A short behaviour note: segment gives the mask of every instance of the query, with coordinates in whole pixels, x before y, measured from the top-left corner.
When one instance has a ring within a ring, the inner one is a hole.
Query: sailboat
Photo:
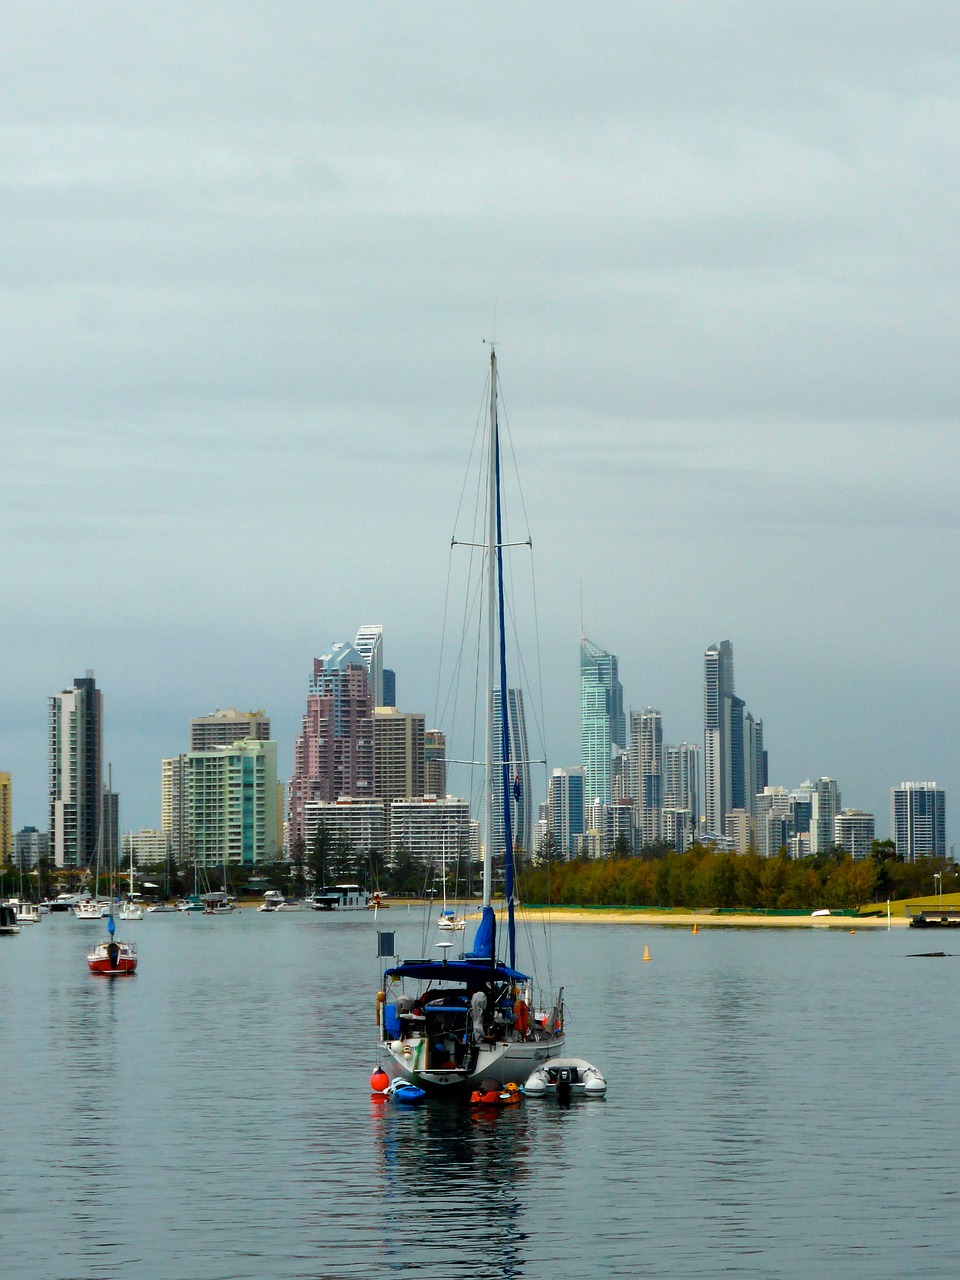
[[[106,976],[119,976],[131,974],[136,971],[138,960],[136,945],[115,938],[116,926],[111,906],[107,927],[108,933],[108,940],[97,945],[87,957],[90,972]]]
[[[562,989],[538,1016],[534,1008],[532,979],[518,967],[516,953],[515,887],[507,698],[493,698],[493,688],[507,689],[501,493],[501,459],[497,403],[497,367],[495,351],[491,347],[485,551],[487,611],[487,735],[486,766],[487,820],[484,850],[482,913],[471,946],[458,957],[450,954],[455,944],[451,938],[436,944],[441,956],[400,960],[385,967],[377,1000],[379,1047],[386,1074],[437,1095],[472,1094],[477,1097],[498,1096],[506,1083],[521,1085],[536,1070],[564,1053]],[[492,798],[496,793],[502,801],[505,854],[504,893],[506,912],[506,946],[498,946],[498,921],[492,905]],[[393,934],[378,934],[378,955],[395,961]],[[494,714],[500,716],[501,759],[493,759]],[[495,770],[503,785],[494,787]]]
[[[210,915],[218,915],[231,913],[237,909],[236,902],[229,894],[227,876],[227,854],[225,848],[223,860],[223,893],[213,892],[202,895],[204,904],[203,909],[203,914]]]
[[[98,921],[109,914],[112,909],[110,903],[104,901],[99,898],[99,886],[103,840],[103,825],[101,821],[98,831],[93,895],[80,896],[72,908],[75,917],[84,920],[94,920]]]
[[[134,921],[143,919],[144,913],[142,905],[134,899],[133,847],[132,831],[129,842],[130,870],[128,898],[121,906],[119,914],[122,921]]]
[[[441,869],[443,904],[437,923],[438,929],[448,932],[463,931],[465,927],[465,918],[447,906],[446,861],[446,844],[445,840],[442,847],[441,864]]]
[[[122,976],[132,974],[136,971],[138,960],[136,945],[122,941],[116,937],[116,924],[113,912],[113,906],[116,896],[112,860],[108,859],[111,863],[110,868],[111,883],[107,923],[108,940],[98,944],[87,956],[88,966],[92,973],[105,976]]]

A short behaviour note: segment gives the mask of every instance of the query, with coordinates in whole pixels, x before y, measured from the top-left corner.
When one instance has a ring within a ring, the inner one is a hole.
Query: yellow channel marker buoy
[[[650,961],[651,957],[649,951],[649,947],[645,945],[643,957],[643,961],[646,962]]]
[[[696,934],[698,933],[698,922],[694,922],[692,930],[693,933]]]

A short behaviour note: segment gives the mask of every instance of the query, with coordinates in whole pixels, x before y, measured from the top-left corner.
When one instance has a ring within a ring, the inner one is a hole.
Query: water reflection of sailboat
[[[441,1273],[451,1258],[450,1224],[455,1223],[455,1253],[458,1271],[474,1276],[501,1276],[511,1280],[524,1275],[530,1238],[524,1226],[525,1206],[522,1190],[536,1151],[530,1118],[521,1107],[502,1111],[464,1111],[460,1106],[440,1104],[414,1110],[398,1108],[373,1101],[371,1121],[377,1145],[378,1172],[383,1184],[382,1204],[417,1202],[417,1213],[409,1216],[390,1214],[390,1229],[384,1233],[386,1271],[403,1271],[414,1258],[419,1269]],[[424,1160],[424,1151],[441,1153],[437,1161]],[[435,1233],[423,1225],[436,1224]]]

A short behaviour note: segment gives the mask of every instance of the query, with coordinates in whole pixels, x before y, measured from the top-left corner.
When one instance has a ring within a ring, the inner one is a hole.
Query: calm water
[[[372,913],[340,916],[243,914],[236,918],[156,916],[121,928],[140,942],[141,972],[115,982],[89,976],[84,956],[99,927],[57,916],[0,943],[0,1044],[4,1073],[0,1211],[3,1277],[234,1278],[424,1276],[564,1278],[577,1276],[952,1277],[960,1275],[960,1122],[957,1103],[959,958],[909,958],[909,952],[960,951],[960,938],[899,930],[888,933],[703,931],[564,925],[553,930],[554,965],[566,981],[570,1052],[596,1061],[609,1077],[609,1098],[562,1108],[543,1100],[491,1117],[443,1102],[413,1112],[369,1100],[377,968]],[[397,907],[380,918],[396,929],[403,954],[420,953],[418,917]]]

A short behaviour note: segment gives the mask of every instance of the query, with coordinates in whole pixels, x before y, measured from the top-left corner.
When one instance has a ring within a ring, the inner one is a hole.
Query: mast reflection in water
[[[453,1265],[473,1277],[489,1276],[518,1277],[523,1275],[528,1236],[523,1227],[522,1188],[527,1175],[531,1147],[530,1116],[523,1108],[495,1109],[467,1108],[463,1102],[433,1101],[429,1106],[410,1108],[372,1098],[371,1117],[388,1224],[384,1232],[384,1267],[401,1275],[424,1268],[441,1275],[443,1267]]]

